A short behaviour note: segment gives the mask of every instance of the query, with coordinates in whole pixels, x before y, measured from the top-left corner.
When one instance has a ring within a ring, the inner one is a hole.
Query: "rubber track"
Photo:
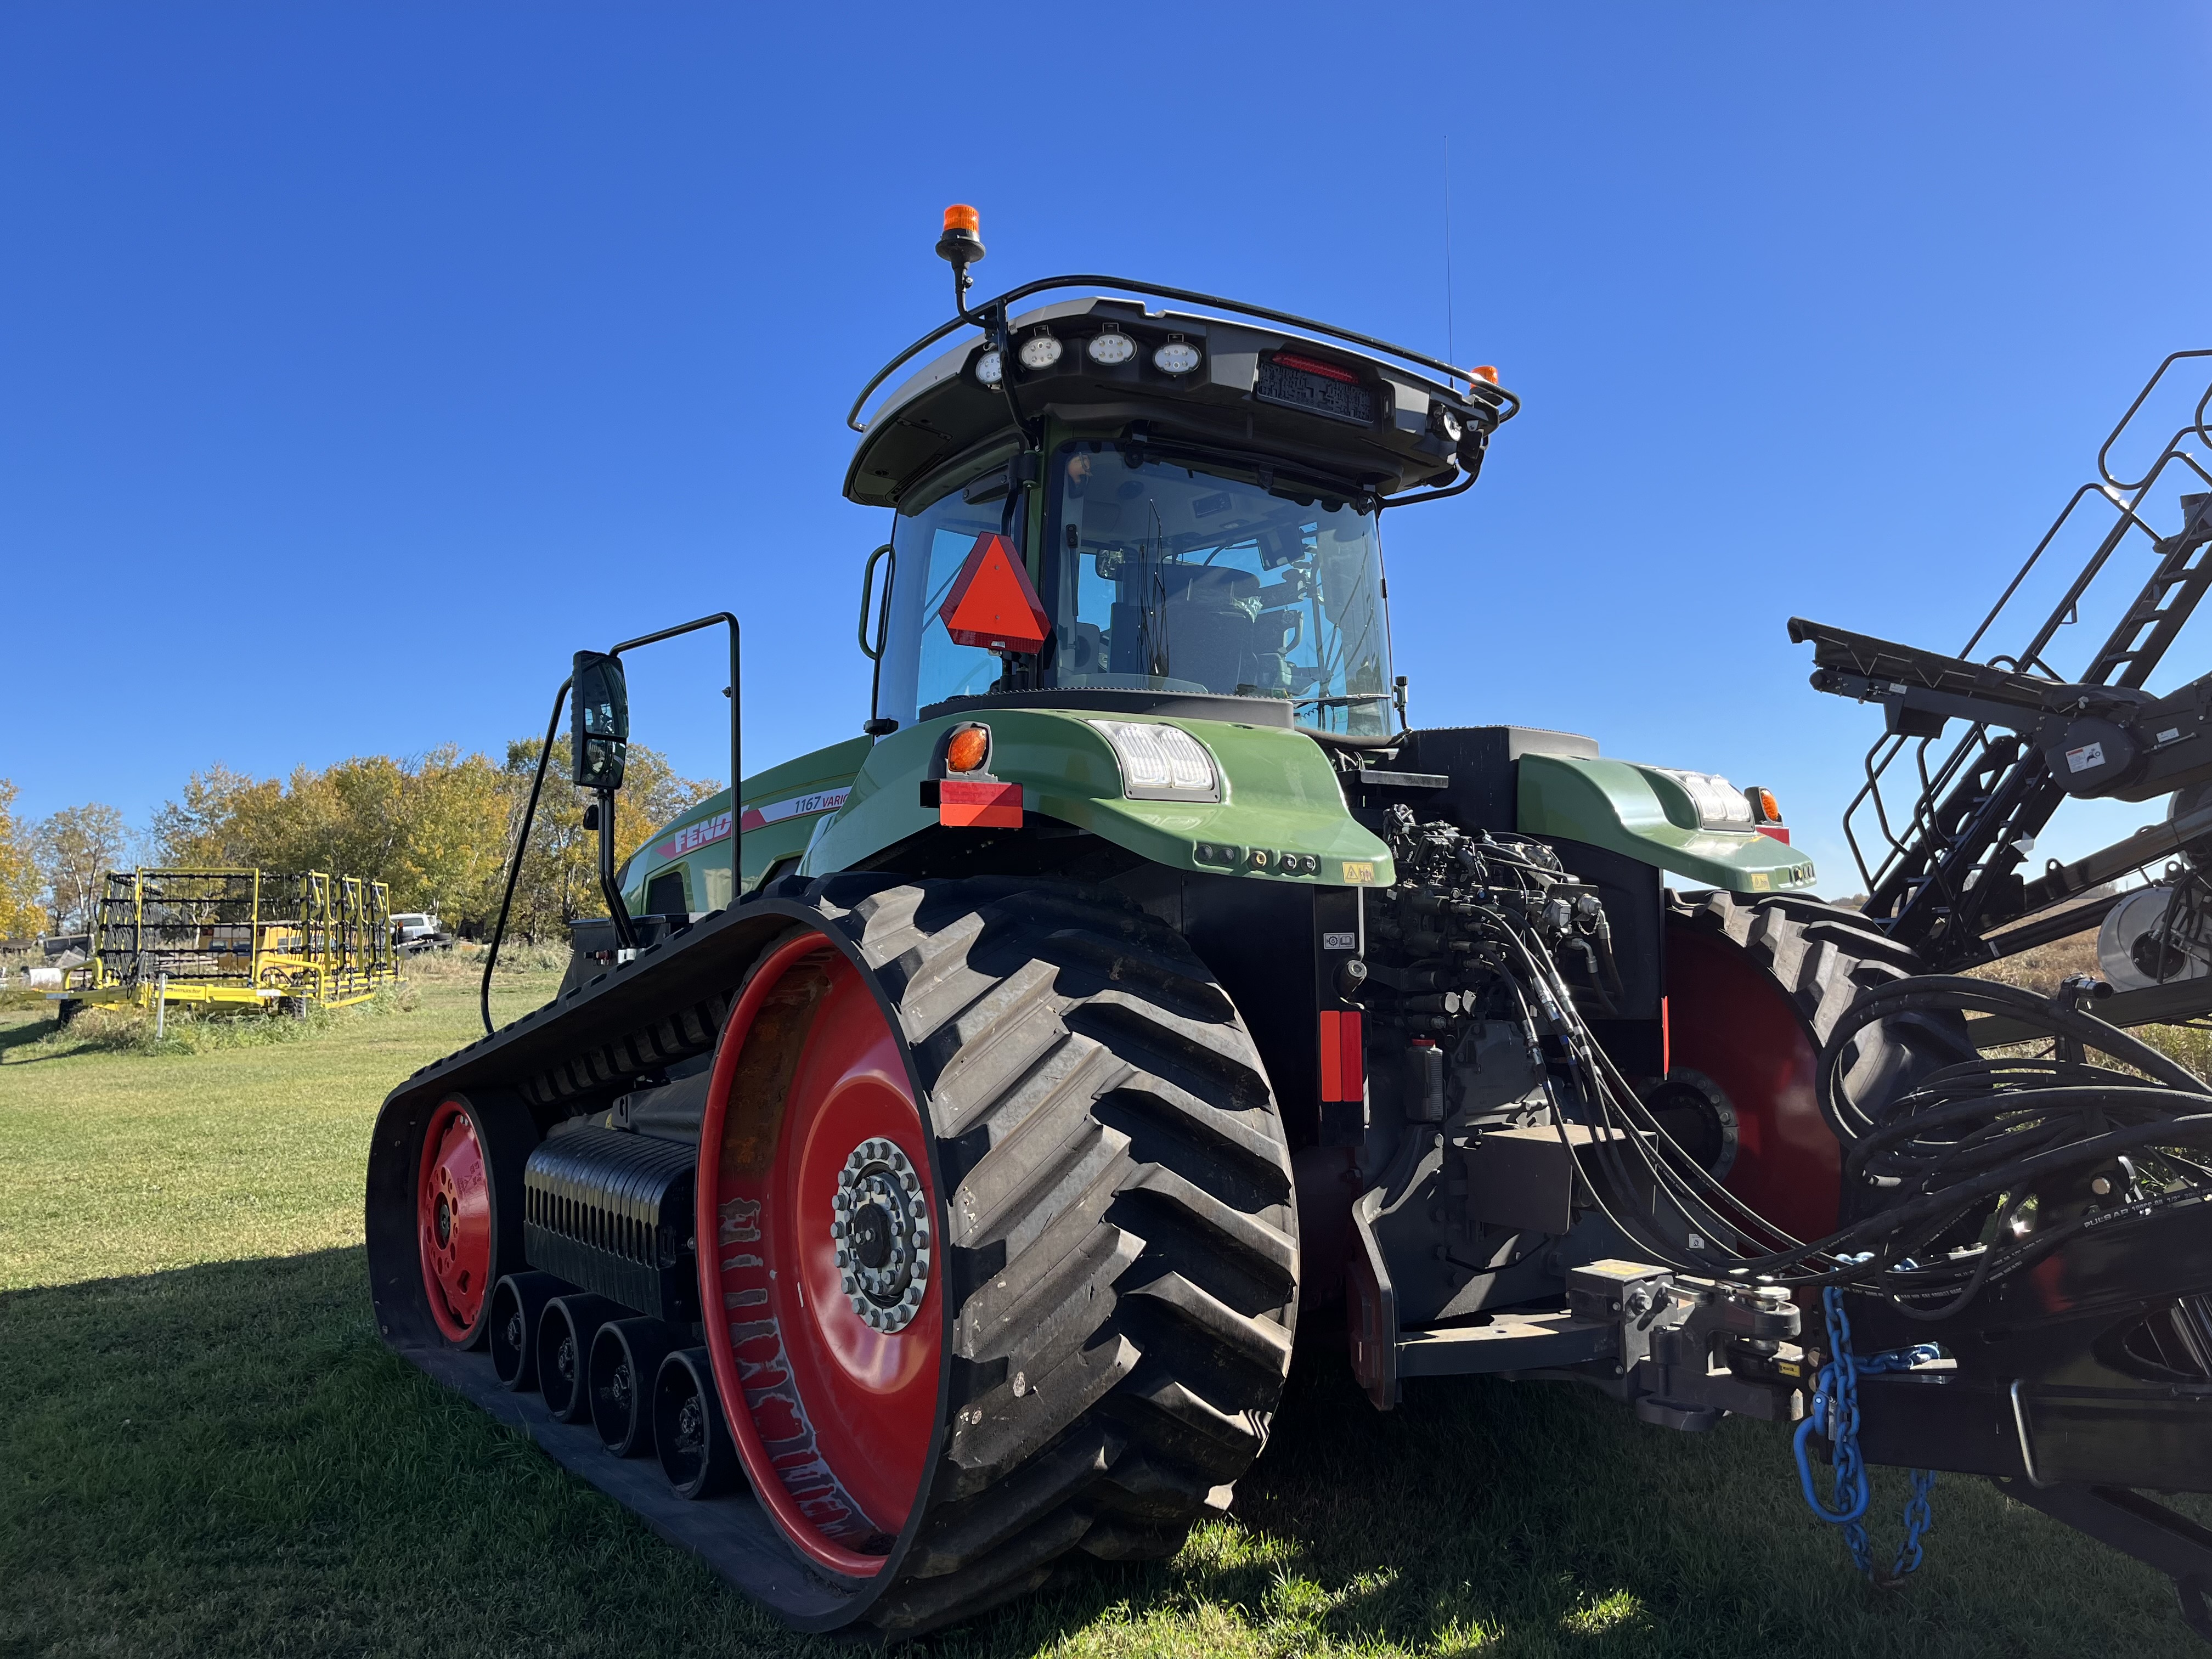
[[[1839,1019],[1863,991],[1924,971],[1912,950],[1890,939],[1853,911],[1806,896],[1777,896],[1746,902],[1724,890],[1674,900],[1673,915],[1698,930],[1726,939],[1744,951],[1778,982],[1809,1028],[1817,1051],[1825,1049]],[[1893,1097],[1931,1068],[1976,1053],[1960,1019],[1916,1015],[1878,1023],[1854,1038],[1856,1054],[1846,1074],[1855,1100],[1869,1103]]]
[[[1173,1553],[1193,1522],[1226,1506],[1231,1485],[1260,1452],[1288,1369],[1297,1296],[1297,1229],[1288,1146],[1253,1039],[1217,982],[1175,932],[1109,893],[1005,880],[929,881],[856,874],[782,884],[854,939],[893,1003],[921,1073],[944,1174],[948,1291],[957,1298],[946,1452],[927,1486],[926,1521],[867,1619],[886,1634],[904,1638],[970,1617],[1034,1589],[1072,1552],[1122,1560]]]

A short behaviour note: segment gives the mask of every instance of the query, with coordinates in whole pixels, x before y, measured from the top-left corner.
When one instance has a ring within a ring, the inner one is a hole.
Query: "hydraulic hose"
[[[510,859],[501,904],[488,951],[480,988],[480,1012],[487,1036],[495,1030],[489,1011],[489,994],[493,974],[509,913],[565,701],[574,680],[564,678],[556,696],[513,855]]]
[[[1819,1084],[1830,1115],[1845,1138],[1845,1181],[1897,1194],[1893,1201],[1818,1241],[1799,1241],[1751,1210],[1691,1163],[1663,1155],[1674,1145],[1589,1035],[1542,939],[1508,924],[1528,975],[1547,988],[1586,1106],[1609,1129],[1592,1144],[1616,1196],[1649,1183],[1709,1249],[1682,1249],[1662,1237],[1656,1213],[1618,1213],[1600,1194],[1600,1207],[1627,1236],[1670,1265],[1731,1279],[1800,1286],[1844,1284],[1886,1296],[1910,1316],[1936,1320],[1960,1313],[1992,1279],[2030,1265],[2088,1227],[2212,1198],[2212,1089],[2168,1056],[2059,998],[1955,975],[1905,979],[1862,996],[1822,1054]],[[1844,1064],[1852,1034],[1905,1012],[2000,1012],[2046,1032],[2063,1049],[2057,1057],[1977,1057],[1940,1068],[1873,1115],[1850,1099]],[[2108,1164],[2120,1173],[2102,1204],[2081,1201],[2092,1170]],[[2125,1071],[2066,1056],[2066,1047],[2102,1054]]]

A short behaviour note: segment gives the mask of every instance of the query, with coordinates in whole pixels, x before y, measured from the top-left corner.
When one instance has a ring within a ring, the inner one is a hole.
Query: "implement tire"
[[[944,881],[852,875],[780,884],[775,896],[812,914],[765,951],[741,990],[718,1049],[702,1132],[697,1188],[702,1289],[717,1389],[755,1492],[788,1544],[815,1571],[853,1593],[848,1622],[902,1638],[964,1619],[1027,1593],[1073,1552],[1117,1560],[1172,1553],[1194,1521],[1219,1510],[1263,1444],[1288,1367],[1297,1298],[1297,1226],[1287,1146],[1263,1066],[1235,1007],[1176,933],[1109,893],[994,878]]]
[[[1805,1241],[1824,1237],[1839,1225],[1842,1140],[1824,1112],[1816,1085],[1817,1060],[1843,1015],[1863,991],[1924,971],[1911,949],[1890,939],[1856,912],[1808,897],[1779,896],[1747,901],[1719,890],[1674,900],[1668,919],[1668,980],[1673,1075],[1687,1072],[1718,1087],[1735,1115],[1735,1155],[1723,1182],[1740,1199]],[[1882,1022],[1857,1034],[1848,1072],[1855,1100],[1872,1103],[1895,1097],[1933,1069],[1975,1052],[1959,1018],[1916,1015]]]

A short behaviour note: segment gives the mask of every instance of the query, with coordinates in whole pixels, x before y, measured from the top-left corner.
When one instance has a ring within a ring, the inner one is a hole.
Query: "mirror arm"
[[[595,792],[598,804],[599,879],[620,949],[634,951],[639,947],[635,931],[616,878],[615,817],[617,791],[604,787]]]

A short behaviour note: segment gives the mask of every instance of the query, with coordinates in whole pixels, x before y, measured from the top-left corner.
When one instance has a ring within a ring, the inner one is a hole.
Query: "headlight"
[[[1217,801],[1221,799],[1218,775],[1212,757],[1204,744],[1178,727],[1159,723],[1093,720],[1088,722],[1102,734],[1113,750],[1121,773],[1124,796],[1130,799]]]
[[[1200,360],[1200,352],[1179,336],[1171,336],[1168,341],[1155,350],[1152,359],[1157,368],[1167,374],[1179,376],[1195,369]]]
[[[1109,325],[1107,331],[1092,337],[1085,347],[1087,354],[1093,362],[1107,367],[1127,362],[1134,355],[1135,344],[1133,340]]]
[[[1034,371],[1042,371],[1056,364],[1064,352],[1061,343],[1043,328],[1040,326],[1031,336],[1022,343],[1018,354],[1024,366]]]
[[[996,387],[1001,381],[1003,372],[1003,362],[1000,351],[995,347],[984,352],[975,362],[975,371],[978,381],[987,386]]]
[[[1707,828],[1749,830],[1753,827],[1750,804],[1742,792],[1733,787],[1725,778],[1714,775],[1670,769],[1656,769],[1680,785],[1690,796],[1702,825]]]
[[[1462,425],[1456,413],[1448,406],[1439,402],[1431,402],[1429,418],[1431,429],[1449,444],[1456,444],[1462,434]]]

